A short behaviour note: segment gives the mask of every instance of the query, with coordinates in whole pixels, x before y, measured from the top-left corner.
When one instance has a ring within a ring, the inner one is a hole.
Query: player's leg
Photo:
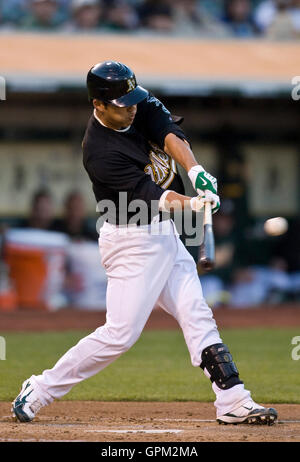
[[[108,278],[107,299],[107,315],[105,325],[97,329],[64,354],[52,369],[46,370],[40,375],[32,377],[24,383],[23,389],[13,404],[14,412],[20,420],[26,421],[31,420],[42,405],[49,404],[53,399],[62,397],[76,384],[100,371],[116,359],[133,345],[138,338],[172,269],[177,254],[177,244],[175,236],[168,236],[162,235],[152,236],[147,232],[128,232],[124,229],[121,235],[114,233],[105,235],[100,238],[100,247],[103,265],[106,269]]]
[[[216,395],[215,405],[217,410],[217,420],[228,423],[239,423],[249,421],[264,423],[261,419],[268,423],[272,423],[276,418],[276,410],[267,410],[253,402],[250,392],[246,390],[243,383],[240,379],[237,369],[227,346],[222,343],[212,312],[203,297],[202,290],[194,260],[178,238],[178,253],[176,262],[158,301],[160,306],[176,318],[182,329],[186,343],[190,353],[192,364],[196,366],[201,366],[205,374],[212,382],[212,388]]]

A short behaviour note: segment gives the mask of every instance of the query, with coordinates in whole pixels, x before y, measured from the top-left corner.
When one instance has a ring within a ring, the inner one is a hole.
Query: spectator
[[[28,0],[29,4],[28,5],[29,10],[28,15],[24,18],[22,22],[22,26],[24,29],[45,30],[49,30],[58,28],[62,23],[64,19],[60,11],[59,6],[58,0]]]
[[[180,0],[176,0],[173,4],[173,6],[174,34],[185,36],[191,35],[214,36],[218,37],[226,35],[225,29],[220,22],[217,22],[211,15],[207,13],[206,9],[200,6],[198,0],[187,0],[183,2]]]
[[[72,17],[70,21],[64,28],[67,31],[90,31],[97,30],[101,25],[101,20],[103,13],[103,6],[101,0],[73,0],[71,4],[71,11]]]
[[[231,296],[231,306],[241,307],[254,306],[263,303],[271,303],[284,301],[290,290],[290,276],[287,271],[287,265],[283,258],[280,258],[279,252],[274,252],[276,244],[280,238],[274,236],[270,236],[265,233],[262,220],[255,220],[250,228],[244,229],[244,237],[237,242],[236,255],[236,268],[233,273],[232,284],[230,288]]]
[[[227,199],[222,202],[220,210],[214,218],[214,226],[216,250],[216,267],[212,273],[200,276],[204,295],[214,308],[226,304],[238,308],[255,306],[264,303],[276,303],[299,297],[300,293],[300,255],[298,247],[290,245],[291,237],[299,235],[300,221],[294,223],[287,234],[281,238],[266,236],[262,223],[254,223],[251,229],[245,229],[242,235],[235,219],[236,209],[232,210],[233,202]],[[288,269],[293,270],[288,274]]]
[[[220,197],[227,199],[233,202],[236,217],[238,221],[237,228],[242,230],[247,226],[249,221],[248,200],[248,196],[247,192],[248,186],[248,171],[243,150],[238,142],[233,142],[232,140],[237,139],[237,134],[231,125],[227,124],[224,124],[219,133],[217,140],[217,148],[219,159],[218,172],[218,176],[220,179],[220,185],[219,189]]]
[[[113,0],[108,3],[107,7],[106,18],[106,26],[110,29],[117,31],[121,31],[132,30],[137,28],[139,24],[139,19],[136,10],[127,1],[123,0]]]
[[[68,301],[72,306],[84,309],[97,309],[105,307],[106,287],[106,277],[104,269],[99,263],[98,254],[98,245],[97,241],[99,236],[94,225],[94,230],[89,227],[86,217],[85,203],[82,195],[79,191],[74,190],[67,195],[64,202],[64,210],[62,219],[56,219],[52,227],[52,230],[64,233],[70,238],[71,242],[68,247],[67,258],[65,266],[66,277],[64,282],[65,294]]]
[[[299,240],[300,232],[300,217],[290,220],[289,227],[286,233],[278,238],[275,246],[274,253],[277,257],[282,259],[285,263],[289,272],[300,272],[300,238]]]
[[[66,198],[64,205],[64,217],[60,220],[56,220],[52,227],[53,230],[66,233],[70,237],[75,240],[95,240],[99,237],[95,229],[91,230],[87,223],[85,205],[83,197],[79,191],[72,191]]]
[[[3,1],[2,0],[0,10],[1,8],[1,16],[2,16],[5,23],[7,22],[7,23],[11,24],[18,25],[20,21],[25,14],[28,0],[11,0],[9,1]]]
[[[52,198],[48,190],[44,189],[40,189],[34,193],[31,201],[31,205],[28,219],[22,220],[19,226],[26,228],[34,228],[39,229],[50,230],[53,222],[54,213],[53,204]]]
[[[0,27],[2,27],[4,23],[3,13],[2,12],[0,8]]]
[[[171,32],[174,27],[174,23],[172,15],[172,8],[169,0],[145,0],[145,2],[137,8],[137,9],[142,27],[155,31],[162,32]]]
[[[208,12],[208,14],[212,16],[213,17],[218,18],[221,16],[223,9],[224,0],[217,0],[213,1],[209,0],[200,0],[201,6],[204,10]]]
[[[288,40],[298,38],[300,38],[300,1],[298,0],[287,2],[287,4],[278,6],[278,9],[276,14],[266,31],[266,37],[271,39],[282,40]]]
[[[231,306],[239,308],[249,307],[264,303],[282,302],[285,292],[289,290],[290,284],[288,274],[279,266],[273,263],[267,266],[257,266],[241,268],[234,274],[234,282],[231,288]]]
[[[252,18],[251,4],[250,0],[225,0],[223,22],[227,27],[230,35],[239,38],[249,38],[254,36],[258,33],[253,19]]]
[[[293,26],[296,32],[297,36],[298,37],[299,37],[300,29],[300,0],[293,0],[291,9]]]
[[[288,8],[289,9],[294,7],[297,2],[293,2],[293,0],[264,0],[259,4],[254,13],[254,20],[256,24],[260,31],[264,33],[272,24],[276,16],[280,11],[284,11]]]

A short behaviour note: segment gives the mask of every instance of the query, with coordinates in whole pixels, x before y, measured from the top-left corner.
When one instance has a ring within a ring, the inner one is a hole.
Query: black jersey
[[[104,126],[92,115],[88,124],[83,141],[83,164],[92,182],[93,188],[99,211],[108,210],[108,221],[114,224],[126,224],[133,221],[132,217],[136,214],[137,210],[130,209],[129,204],[136,200],[142,200],[148,206],[148,213],[147,224],[158,213],[158,209],[152,204],[157,204],[164,191],[168,189],[184,194],[183,183],[177,171],[175,161],[163,151],[165,135],[172,132],[182,139],[186,138],[181,128],[174,121],[170,113],[159,100],[149,93],[148,97],[137,105],[137,112],[133,123],[127,130],[114,130]],[[114,206],[109,213],[109,200]],[[127,210],[124,212],[125,201]]]

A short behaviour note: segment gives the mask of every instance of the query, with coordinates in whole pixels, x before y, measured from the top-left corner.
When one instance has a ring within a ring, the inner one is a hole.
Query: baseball
[[[282,217],[277,217],[266,220],[264,224],[264,229],[266,233],[267,234],[271,236],[279,236],[283,234],[287,231],[288,227],[288,223],[286,219]]]

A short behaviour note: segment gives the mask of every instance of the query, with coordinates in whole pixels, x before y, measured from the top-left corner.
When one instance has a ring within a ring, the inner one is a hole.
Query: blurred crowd
[[[77,308],[103,310],[106,304],[106,277],[104,269],[101,265],[98,246],[98,237],[95,218],[92,222],[88,219],[84,198],[80,191],[76,190],[70,191],[64,200],[62,214],[58,217],[53,198],[48,189],[38,189],[32,196],[26,218],[7,220],[0,227],[0,310],[11,311],[22,308],[55,310],[70,306]]]
[[[264,37],[272,39],[287,40],[300,38],[300,0],[149,0],[0,0],[0,31],[13,30],[95,33],[116,32],[167,34],[175,36],[221,38],[243,38]]]
[[[51,193],[46,189],[39,189],[32,196],[28,217],[20,220],[16,223],[17,227],[53,231],[65,233],[71,240],[78,241],[86,240],[97,241],[98,237],[95,223],[88,223],[86,208],[84,198],[80,191],[76,190],[70,191],[64,200],[63,211],[61,218],[56,218],[56,212]]]
[[[200,277],[202,284],[204,295],[210,305],[215,308],[228,305],[238,308],[256,306],[264,304],[275,304],[300,301],[300,219],[290,219],[287,232],[279,236],[271,236],[266,233],[263,220],[252,221],[243,229],[239,228],[236,210],[231,200],[224,200],[221,205],[221,209],[214,217],[214,229],[216,249],[216,266],[214,271]]]
[[[300,216],[280,217],[287,224],[283,229],[271,230],[266,226],[267,222],[273,216],[253,216],[249,210],[249,173],[243,152],[240,147],[229,142],[225,135],[219,141],[219,149],[221,162],[218,174],[220,181],[219,193],[221,198],[221,208],[214,216],[213,220],[216,250],[216,263],[214,271],[200,277],[202,284],[204,295],[210,305],[215,308],[228,305],[239,308],[288,302],[300,302]]]

